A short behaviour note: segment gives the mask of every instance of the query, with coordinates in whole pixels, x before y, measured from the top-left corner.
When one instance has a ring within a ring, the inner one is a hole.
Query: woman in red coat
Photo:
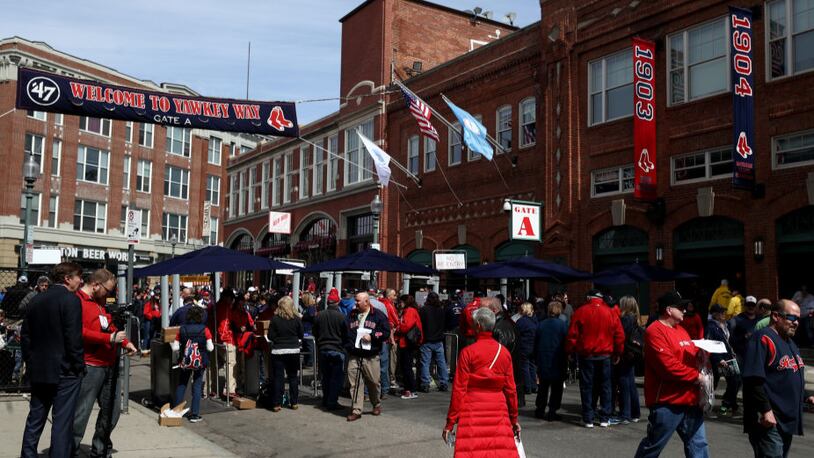
[[[401,371],[404,385],[404,390],[401,397],[403,399],[414,399],[418,397],[415,391],[415,374],[413,370],[413,362],[415,358],[416,349],[420,346],[423,341],[423,330],[421,320],[412,295],[402,295],[399,299],[399,323],[398,328],[395,333],[399,348],[397,361]],[[420,336],[419,341],[411,344],[407,339],[407,335],[414,327],[418,328]]]
[[[453,390],[442,438],[447,442],[453,429],[457,423],[457,439],[455,443],[455,458],[486,457],[518,457],[514,436],[519,433],[517,398],[511,356],[508,350],[493,339],[492,334],[496,317],[489,309],[481,308],[474,313],[474,321],[478,332],[476,342],[463,349],[458,360]]]

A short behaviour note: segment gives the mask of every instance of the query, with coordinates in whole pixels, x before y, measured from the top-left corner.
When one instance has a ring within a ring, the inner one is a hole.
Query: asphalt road
[[[204,401],[202,408],[203,422],[195,424],[185,422],[183,426],[237,455],[249,457],[441,457],[452,456],[452,452],[440,438],[449,402],[449,393],[420,393],[418,399],[406,400],[390,397],[383,402],[383,414],[379,417],[365,415],[358,421],[349,424],[345,419],[348,411],[324,412],[317,407],[318,400],[310,396],[308,389],[302,388],[299,410],[284,409],[277,413],[262,409],[238,411],[224,408],[218,403]],[[534,396],[527,396],[527,406],[520,411],[523,441],[528,457],[551,456],[565,458],[590,457],[628,457],[633,455],[647,428],[646,409],[642,411],[643,421],[625,426],[587,429],[579,425],[579,392],[576,385],[569,385],[563,398],[562,422],[546,422],[534,418]],[[752,452],[738,417],[724,419],[708,420],[706,424],[710,455],[716,457],[752,457]],[[131,383],[137,399],[149,386],[149,368],[146,362],[135,361]],[[814,456],[814,439],[810,437],[795,437],[790,456]],[[662,457],[684,457],[681,440],[675,434]],[[814,414],[805,414],[805,429],[814,435]],[[346,398],[340,398],[340,403],[347,406],[351,402]],[[366,404],[366,413],[372,406]]]

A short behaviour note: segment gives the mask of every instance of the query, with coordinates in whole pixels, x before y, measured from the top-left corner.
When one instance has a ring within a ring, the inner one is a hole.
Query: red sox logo
[[[784,355],[780,360],[778,364],[778,370],[792,370],[796,373],[800,367],[800,365],[794,356]]]
[[[272,110],[268,119],[267,122],[270,126],[281,132],[285,130],[285,128],[293,128],[293,122],[285,118],[282,108],[276,105]]]
[[[752,148],[748,145],[748,141],[745,132],[741,131],[738,140],[737,144],[736,149],[738,153],[742,158],[747,159],[753,152]]]
[[[649,152],[647,148],[643,148],[638,161],[638,165],[641,170],[645,173],[649,173],[655,169],[655,165],[652,162],[649,156]]]

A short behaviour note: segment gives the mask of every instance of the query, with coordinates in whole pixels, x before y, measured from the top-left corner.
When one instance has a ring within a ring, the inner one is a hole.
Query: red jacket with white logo
[[[646,405],[650,407],[657,404],[664,404],[686,406],[698,406],[700,392],[700,388],[697,382],[699,371],[696,358],[699,350],[694,344],[684,328],[680,326],[670,327],[657,320],[648,327],[645,333],[645,344],[644,348],[645,368],[644,388]]]
[[[97,367],[109,367],[115,363],[119,346],[110,343],[111,335],[118,331],[112,320],[112,316],[98,303],[80,289],[76,293],[82,303],[82,337],[84,349],[84,356],[85,364]],[[102,330],[102,315],[107,323],[107,330]],[[129,342],[126,338],[122,343],[125,347]]]
[[[566,340],[566,352],[575,353],[582,357],[621,355],[624,349],[625,335],[618,314],[612,309],[600,298],[592,298],[585,304],[576,309],[572,317]]]

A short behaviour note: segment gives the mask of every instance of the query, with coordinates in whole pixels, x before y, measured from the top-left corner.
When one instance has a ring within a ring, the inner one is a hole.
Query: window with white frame
[[[673,105],[725,92],[729,88],[730,70],[727,57],[729,52],[728,30],[726,18],[720,18],[680,32],[668,35],[669,103]]]
[[[512,106],[503,106],[496,111],[496,137],[497,143],[501,146],[502,150],[509,151],[512,149]],[[501,152],[499,149],[497,153]]]
[[[189,183],[189,170],[188,170],[168,165],[165,166],[164,189],[164,194],[166,197],[170,197],[187,200],[188,199]]]
[[[125,141],[128,143],[132,143],[133,138],[133,134],[134,122],[132,121],[127,121],[125,124]]]
[[[591,174],[591,183],[592,187],[591,192],[592,197],[598,197],[632,192],[634,188],[634,169],[633,165],[625,165],[627,166],[615,167],[592,171]]]
[[[190,157],[191,145],[191,129],[169,126],[166,129],[166,151],[172,154],[179,155],[186,157]]]
[[[237,144],[236,146],[235,142],[230,142],[229,156],[232,157],[236,155],[237,155]]]
[[[631,47],[627,49],[588,63],[589,97],[589,125],[595,125],[613,120],[631,116],[633,112],[633,60]]]
[[[209,139],[208,150],[208,163],[216,165],[221,165],[222,145],[222,139],[212,136],[211,135]]]
[[[520,132],[519,130],[520,147],[522,148],[534,145],[536,142],[536,99],[532,97],[521,101],[520,106],[519,121],[520,119]]]
[[[671,158],[672,172],[672,184],[685,184],[711,180],[714,179],[731,177],[733,172],[733,166],[732,147],[728,146],[709,150],[674,156]]]
[[[48,213],[48,217],[46,223],[46,227],[52,228],[56,228],[58,223],[58,203],[59,195],[51,195],[49,198]]]
[[[123,159],[123,189],[130,189],[130,181],[131,159],[131,155],[125,155]]]
[[[55,113],[54,116],[54,124],[60,126],[62,126],[64,123],[64,115],[61,113]]]
[[[246,187],[247,197],[246,201],[247,203],[247,213],[254,213],[257,185],[257,170],[256,165],[248,169],[248,186]]]
[[[40,220],[41,198],[42,197],[41,193],[32,193],[31,203],[30,224],[36,226],[40,226],[41,224]],[[20,224],[25,225],[26,196],[24,193],[20,195],[21,208],[20,213]]]
[[[261,203],[260,208],[264,210],[268,208],[269,204],[269,193],[271,181],[271,177],[270,162],[266,160],[262,165]]]
[[[238,185],[239,177],[237,172],[229,176],[230,181],[229,194],[229,217],[233,218],[237,215],[238,201],[239,190]]]
[[[775,137],[772,140],[772,144],[773,164],[774,168],[783,168],[814,164],[814,129],[809,131],[801,132]]]
[[[424,136],[424,172],[430,172],[436,170],[437,152],[437,143],[432,139]]]
[[[139,145],[145,147],[149,148],[153,148],[154,144],[154,125],[149,123],[139,123]]]
[[[483,157],[481,154],[471,150],[471,149],[467,148],[467,161],[469,162],[479,160]],[[482,123],[482,116],[480,115],[475,115],[474,117],[477,121]]]
[[[309,151],[310,146],[304,146],[300,148],[299,161],[299,199],[305,199],[309,197],[310,189],[311,158],[311,154]]]
[[[240,154],[244,154],[249,152],[253,149],[250,147],[245,145],[241,145],[240,148]]]
[[[141,234],[143,239],[149,239],[149,228],[150,214],[150,210],[145,209],[141,209]]]
[[[248,172],[244,170],[239,173],[239,182],[238,211],[238,215],[243,216],[246,212],[246,201],[248,198]]]
[[[458,122],[454,122],[452,127],[448,129],[448,165],[453,166],[461,163],[462,159],[462,140],[460,132],[460,125]]]
[[[217,245],[219,242],[218,238],[219,226],[218,228],[219,223],[219,219],[215,217],[211,217],[210,222],[209,245]]]
[[[137,163],[136,188],[136,191],[146,193],[150,193],[151,187],[151,183],[152,161],[140,159]]]
[[[323,193],[325,170],[324,152],[321,148],[313,147],[313,180],[312,195],[317,196]],[[320,145],[323,143],[321,139],[316,145]]]
[[[419,172],[420,161],[419,140],[420,140],[418,135],[414,135],[409,137],[407,141],[407,168],[413,175],[417,175]]]
[[[39,172],[42,173],[43,169],[44,145],[44,137],[30,133],[25,133],[25,145],[24,149],[26,156],[31,155],[39,166]]]
[[[328,150],[326,186],[326,192],[334,191],[337,187],[339,171],[338,142],[338,135],[331,135],[328,140]]]
[[[107,137],[110,137],[111,133],[111,125],[112,123],[110,119],[87,117],[81,116],[79,128],[83,131],[100,135]]]
[[[212,206],[219,206],[220,186],[220,176],[208,175],[207,178],[205,202],[210,202]]]
[[[284,177],[282,169],[282,164],[283,158],[279,156],[273,159],[272,194],[272,206],[279,206],[281,201],[281,190],[282,184]]]
[[[107,203],[75,199],[74,218],[74,230],[87,232],[106,233],[106,219]]]
[[[122,234],[124,234],[126,230],[126,226],[127,216],[128,207],[126,205],[122,205],[124,206],[121,206],[120,219],[120,224],[119,229]]]
[[[770,56],[768,62],[770,78],[776,78],[805,72],[814,69],[814,0],[775,0],[767,4],[767,27],[769,31],[767,52]]]
[[[293,152],[287,152],[284,157],[284,170],[285,172],[283,188],[284,188],[283,197],[283,204],[291,202],[291,197],[293,185],[295,171],[293,168]]]
[[[51,176],[60,176],[61,153],[62,147],[62,141],[54,137],[52,145],[51,170]]]
[[[162,220],[162,232],[163,240],[168,241],[172,240],[174,235],[178,243],[186,243],[187,237],[187,215],[174,214],[164,212]]]
[[[79,145],[78,149],[77,166],[77,180],[100,184],[108,185],[109,152],[104,150],[83,145]]]
[[[40,111],[31,110],[27,110],[27,116],[41,121],[46,121],[47,117],[47,116],[46,112]]]
[[[365,149],[357,134],[357,128],[361,128],[361,134],[375,143],[373,132],[373,120],[371,119],[358,126],[345,130],[345,185],[358,183],[372,178],[372,174],[371,170],[372,164],[370,156]]]

